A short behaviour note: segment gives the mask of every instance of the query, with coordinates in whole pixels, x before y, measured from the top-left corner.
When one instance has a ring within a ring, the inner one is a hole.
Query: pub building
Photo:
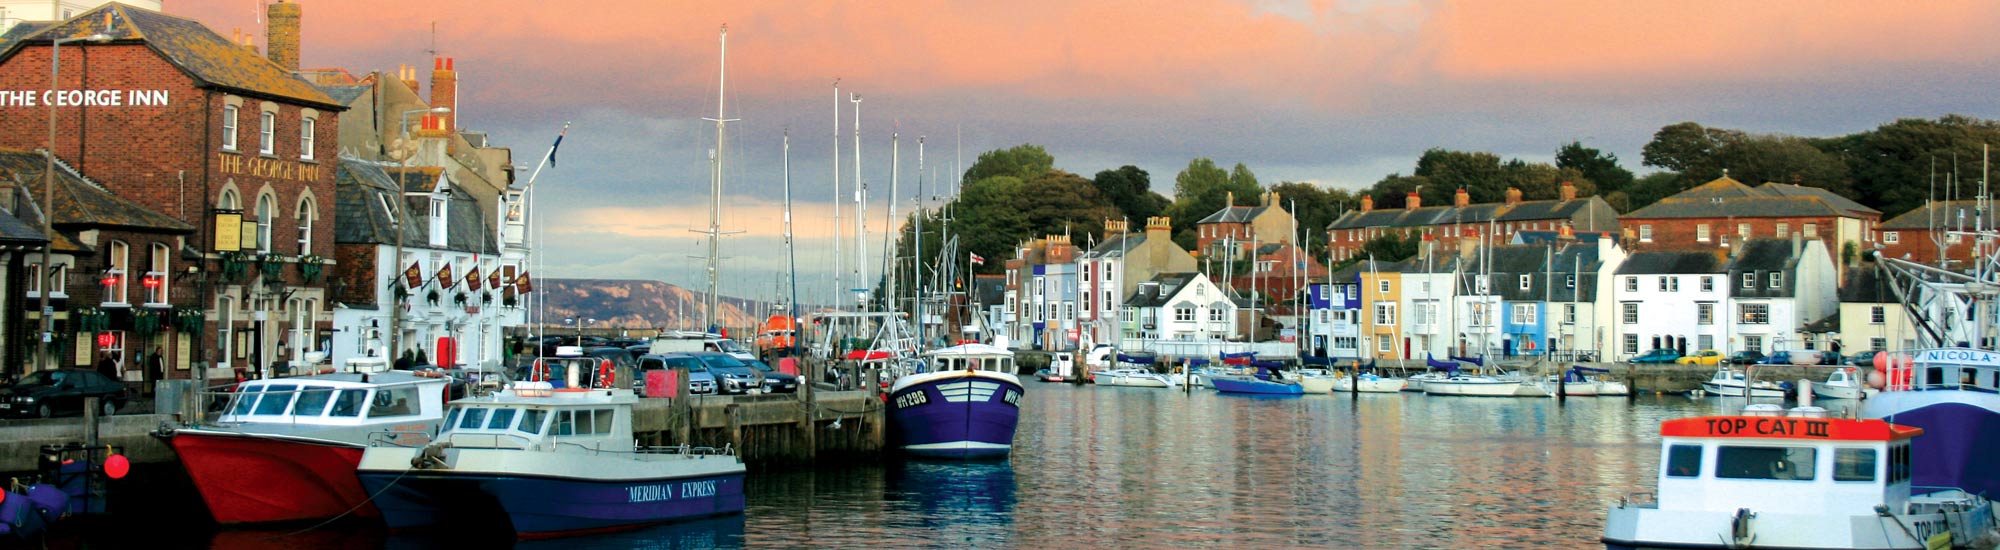
[[[10,212],[39,211],[45,173],[35,160],[52,150],[58,173],[53,221],[56,231],[51,307],[57,321],[48,366],[109,369],[126,381],[275,375],[324,353],[332,332],[327,279],[334,239],[332,215],[340,103],[296,75],[298,54],[297,20],[272,23],[269,58],[192,20],[112,2],[59,22],[24,22],[0,35],[0,157],[29,157],[12,163],[9,197],[29,205]],[[26,308],[21,322],[8,325],[8,342],[34,354],[39,309],[32,275],[24,285],[9,286],[8,308]],[[51,94],[51,55],[61,59]],[[45,364],[29,359],[24,368]]]

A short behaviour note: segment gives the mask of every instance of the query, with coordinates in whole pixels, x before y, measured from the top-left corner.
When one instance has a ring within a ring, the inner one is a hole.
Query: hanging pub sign
[[[414,261],[404,272],[407,288],[414,290],[423,286],[422,272],[419,261]]]
[[[233,252],[242,250],[242,215],[241,211],[225,210],[215,210],[214,249],[218,252]]]
[[[469,269],[465,279],[465,283],[469,291],[480,291],[482,282],[479,272],[479,267],[476,263]]]

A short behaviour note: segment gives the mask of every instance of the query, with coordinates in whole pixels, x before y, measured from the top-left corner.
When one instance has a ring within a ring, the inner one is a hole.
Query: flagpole
[[[528,226],[527,235],[529,254],[525,259],[521,275],[525,276],[535,265],[538,256],[533,254],[534,250],[539,247],[541,234],[535,231],[541,227],[536,222],[539,216],[534,207],[534,184],[543,168],[552,163],[561,143],[572,123],[566,121],[550,149],[538,163],[527,182],[523,184],[525,222]],[[544,320],[537,315],[536,298],[525,293],[517,292],[520,296],[524,323],[528,324],[529,330],[535,335],[536,355],[541,353],[541,340],[546,334],[540,323]],[[400,263],[400,248],[398,260]]]

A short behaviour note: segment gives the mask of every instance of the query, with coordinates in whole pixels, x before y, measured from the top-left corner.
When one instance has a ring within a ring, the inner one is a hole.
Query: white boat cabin
[[[631,425],[632,406],[638,399],[630,390],[605,389],[550,390],[547,383],[518,382],[507,390],[483,397],[453,402],[445,417],[438,439],[460,448],[502,448],[548,451],[631,452],[636,449]]]
[[[1741,416],[1718,416],[1668,420],[1661,424],[1662,444],[1657,499],[1659,509],[1732,513],[1742,508],[1835,516],[1872,515],[1879,504],[1900,512],[1906,508],[1910,493],[1910,439],[1922,433],[1921,429],[1891,424],[1878,419],[1863,420],[1826,418],[1824,408],[1798,407],[1787,414],[1776,405],[1750,405]]]
[[[246,381],[239,384],[219,419],[223,423],[264,423],[315,424],[335,426],[399,422],[430,422],[442,416],[448,379],[391,372],[361,374],[349,373]]]
[[[965,344],[926,353],[928,366],[932,372],[971,371],[987,371],[1011,374],[1015,373],[1014,355],[1010,350],[982,344]],[[1062,371],[1055,371],[1059,374],[1066,374]]]

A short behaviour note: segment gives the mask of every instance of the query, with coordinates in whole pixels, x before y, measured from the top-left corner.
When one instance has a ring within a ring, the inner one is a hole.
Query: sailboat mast
[[[853,106],[853,123],[854,181],[857,191],[855,197],[856,204],[855,227],[855,251],[857,258],[855,263],[856,273],[854,280],[857,306],[865,310],[866,306],[862,299],[867,285],[865,227],[867,185],[861,174],[861,163],[859,119],[859,111],[862,98],[857,94],[851,94],[851,102]]]
[[[884,257],[884,302],[886,311],[894,312],[901,311],[899,290],[896,279],[899,268],[898,254],[894,246],[893,236],[897,233],[897,206],[899,194],[900,159],[899,131],[892,131],[892,155],[891,190],[890,197],[887,201],[883,249]]]
[[[833,279],[833,292],[826,304],[838,307],[847,288],[842,283],[845,273],[844,268],[842,244],[844,233],[840,215],[843,200],[840,188],[839,144],[841,139],[838,123],[840,114],[839,78],[833,84],[833,153],[832,157],[833,171],[833,254],[834,260]]]
[[[793,335],[789,340],[792,346],[789,355],[796,355],[799,334],[803,331],[797,330],[798,314],[798,292],[796,284],[796,259],[793,226],[789,152],[789,130],[784,134],[783,147],[784,219],[784,238],[786,245],[789,276],[788,284],[790,296],[789,301],[790,305],[788,314],[789,320],[787,324],[793,327]]]
[[[711,208],[707,240],[708,251],[706,268],[708,277],[706,322],[709,327],[717,327],[721,321],[718,310],[720,213],[722,197],[723,151],[726,123],[725,101],[726,71],[726,36],[727,28],[725,23],[720,30],[720,55],[718,89],[718,113],[714,121],[716,125],[716,147],[712,161],[713,167],[711,187]]]
[[[927,215],[927,205],[925,201],[924,176],[924,136],[918,136],[918,174],[919,180],[917,186],[911,275],[914,316],[916,320],[916,331],[921,343],[926,335],[923,313],[924,308],[922,236],[924,219]]]

